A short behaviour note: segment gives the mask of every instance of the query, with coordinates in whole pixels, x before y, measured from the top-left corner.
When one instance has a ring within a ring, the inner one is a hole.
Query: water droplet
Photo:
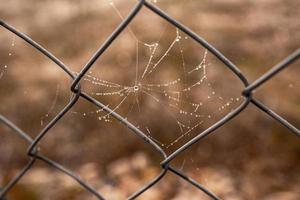
[[[133,88],[136,93],[139,89],[139,88],[136,84]]]

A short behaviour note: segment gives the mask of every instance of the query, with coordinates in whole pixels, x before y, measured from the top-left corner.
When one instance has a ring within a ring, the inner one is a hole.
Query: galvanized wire
[[[76,181],[86,190],[99,199],[103,200],[106,198],[75,174],[58,163],[40,154],[38,144],[61,119],[78,101],[81,98],[110,114],[130,130],[148,145],[149,145],[162,157],[161,166],[162,169],[159,175],[145,185],[126,199],[133,199],[137,198],[156,184],[169,172],[181,178],[200,190],[210,198],[216,200],[221,199],[208,189],[203,186],[174,167],[170,166],[170,162],[187,149],[207,136],[211,134],[232,119],[238,116],[251,103],[259,109],[290,130],[290,132],[300,137],[300,130],[278,114],[258,100],[253,95],[253,91],[261,86],[267,81],[275,76],[294,62],[300,58],[300,49],[298,49],[251,84],[249,82],[236,65],[235,65],[219,51],[213,46],[197,34],[182,24],[154,5],[144,0],[140,0],[129,14],[116,29],[107,39],[84,66],[78,75],[73,74],[71,70],[66,65],[47,50],[29,37],[10,25],[1,20],[0,21],[1,26],[22,39],[52,61],[66,73],[73,81],[70,88],[74,95],[70,101],[47,125],[34,139],[30,138],[28,134],[23,131],[7,118],[0,114],[0,122],[1,122],[29,144],[28,155],[30,157],[28,162],[15,178],[14,178],[5,186],[1,186],[0,195],[0,200],[4,200],[7,195],[19,181],[34,165],[36,160],[40,160],[67,175]],[[132,124],[123,117],[80,89],[80,82],[83,76],[92,68],[94,64],[124,30],[136,16],[140,11],[142,7],[146,7],[189,36],[200,45],[208,50],[239,78],[245,87],[241,92],[244,97],[244,101],[241,105],[210,127],[202,132],[171,154],[167,155],[163,149],[154,141],[138,128]]]

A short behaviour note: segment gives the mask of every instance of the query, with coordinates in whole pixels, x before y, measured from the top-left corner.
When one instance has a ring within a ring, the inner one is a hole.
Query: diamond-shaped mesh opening
[[[155,15],[148,10],[142,10],[127,29],[120,35],[103,55],[91,68],[81,81],[84,91],[132,123],[145,133],[167,151],[173,151],[219,120],[242,103],[243,99],[240,94],[242,87],[241,81],[217,59],[203,47],[181,31]],[[109,122],[112,118],[111,114],[100,109],[92,111],[92,116],[100,121]],[[151,20],[147,25],[143,26],[144,22]]]
[[[299,141],[294,139],[293,135],[287,134],[288,130],[276,123],[271,119],[266,118],[264,113],[258,110],[251,104],[247,109],[236,118],[228,123],[208,137],[197,144],[191,147],[180,155],[172,162],[172,166],[200,183],[218,196],[223,199],[241,199],[256,198],[261,199],[274,197],[280,194],[286,197],[291,196],[299,199],[299,195],[295,186],[299,184],[299,178],[295,175],[299,173],[298,163]],[[255,126],[255,132],[252,131]]]
[[[157,167],[162,158],[150,145],[145,146],[143,141],[131,131],[115,120],[111,120],[108,122],[99,122],[97,118],[90,116],[96,107],[85,100],[81,99],[56,125],[41,141],[39,145],[42,153],[80,177],[83,181],[95,188],[101,195],[108,199],[115,199],[117,194],[119,198],[124,199],[141,188],[156,177],[162,170]]]

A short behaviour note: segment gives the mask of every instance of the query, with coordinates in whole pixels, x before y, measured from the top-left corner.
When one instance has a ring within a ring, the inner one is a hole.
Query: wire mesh
[[[178,177],[186,181],[201,191],[213,200],[221,199],[199,183],[175,168],[171,167],[169,163],[184,151],[190,147],[215,131],[245,110],[248,105],[252,104],[288,129],[297,136],[300,137],[300,130],[254,97],[253,91],[259,88],[267,81],[275,76],[294,62],[300,58],[300,48],[272,68],[266,73],[251,84],[236,66],[218,50],[197,34],[182,24],[154,5],[144,0],[140,0],[128,15],[89,60],[78,75],[73,74],[71,70],[66,65],[44,48],[36,42],[10,25],[1,20],[0,21],[1,26],[19,37],[35,48],[41,53],[52,61],[66,73],[73,81],[70,88],[74,95],[70,101],[48,124],[34,139],[30,138],[28,134],[23,131],[12,122],[4,116],[0,115],[0,121],[29,144],[28,154],[29,160],[27,164],[16,177],[11,180],[6,186],[2,186],[2,190],[0,190],[0,199],[4,200],[6,196],[20,180],[33,166],[37,159],[46,163],[50,166],[62,172],[75,180],[85,189],[99,199],[106,199],[97,190],[89,185],[71,171],[63,167],[63,166],[40,154],[38,144],[61,119],[77,103],[80,98],[98,107],[108,113],[124,125],[144,141],[146,145],[151,145],[156,152],[162,157],[161,166],[161,173],[156,177],[130,196],[127,199],[135,199],[159,182],[169,172]],[[94,64],[116,39],[137,15],[140,11],[142,7],[146,7],[153,12],[170,23],[189,36],[200,45],[205,48],[218,58],[229,69],[238,77],[245,87],[241,92],[245,99],[243,103],[220,120],[202,132],[171,154],[167,155],[165,151],[154,141],[137,127],[132,124],[126,119],[80,89],[80,82],[83,77]]]

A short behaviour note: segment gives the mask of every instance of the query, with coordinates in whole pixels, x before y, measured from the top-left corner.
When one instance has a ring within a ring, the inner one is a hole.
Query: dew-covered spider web
[[[113,123],[112,111],[118,113],[141,130],[162,147],[167,149],[170,148],[178,143],[186,141],[194,137],[213,123],[221,116],[225,115],[233,109],[241,100],[241,96],[229,97],[224,97],[219,91],[219,86],[212,82],[210,78],[210,73],[215,73],[213,63],[210,63],[211,56],[207,50],[198,45],[196,60],[190,61],[190,52],[188,43],[194,41],[175,27],[166,28],[154,39],[141,39],[133,28],[130,25],[125,32],[121,34],[120,38],[115,41],[111,48],[116,50],[108,50],[109,58],[100,58],[101,65],[96,64],[83,78],[84,89],[91,95],[110,108],[111,112],[107,113],[102,109],[93,109],[89,111],[71,111],[75,114],[79,114],[85,117],[96,117],[99,121],[107,123]],[[113,0],[107,1],[112,9],[121,20],[125,19]],[[121,46],[126,46],[123,51]]]
[[[141,130],[162,147],[168,149],[177,144],[182,144],[200,133],[234,108],[240,103],[242,96],[224,95],[214,80],[216,69],[214,65],[213,58],[207,50],[197,44],[197,50],[190,47],[190,43],[195,42],[175,27],[163,25],[163,28],[158,31],[152,30],[146,34],[136,31],[131,24],[113,44],[111,50],[107,50],[107,58],[100,58],[101,65],[97,63],[84,77],[82,82],[87,93],[106,105],[112,111],[108,113],[102,109],[78,110],[73,109],[71,113],[87,117],[96,117],[100,122],[109,123],[118,122],[110,115],[114,112],[118,113]],[[42,127],[50,120],[50,116],[57,105],[58,98],[60,93],[60,85],[58,84],[46,114],[42,115],[40,121]],[[108,0],[107,3],[118,19],[124,20],[124,16],[113,0]],[[13,36],[8,52],[8,57],[13,56],[13,49],[15,45],[15,36]],[[8,69],[8,64],[1,65],[0,72],[0,80]],[[151,35],[151,31],[155,37],[144,38],[140,35]]]

